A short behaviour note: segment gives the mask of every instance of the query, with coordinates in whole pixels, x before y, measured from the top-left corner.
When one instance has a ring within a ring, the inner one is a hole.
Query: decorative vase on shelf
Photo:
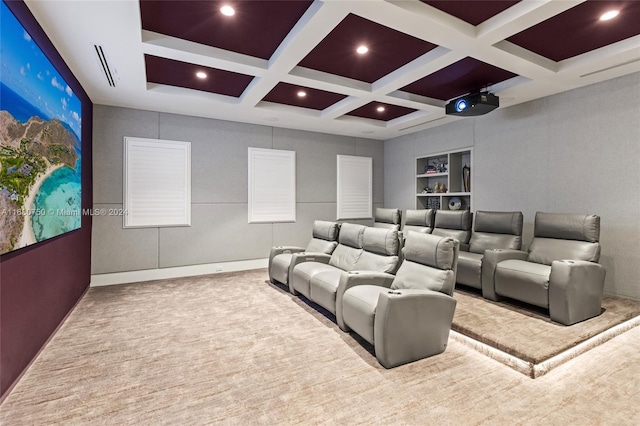
[[[466,164],[462,169],[462,173],[464,189],[464,192],[470,192],[470,167]]]
[[[461,199],[457,197],[454,197],[450,199],[448,204],[449,206],[449,210],[460,210],[462,206],[462,204]]]

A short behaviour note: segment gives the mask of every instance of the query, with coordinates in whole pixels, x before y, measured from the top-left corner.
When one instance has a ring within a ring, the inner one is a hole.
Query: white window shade
[[[296,188],[295,151],[289,151],[254,148],[248,148],[249,163],[248,172],[248,223],[281,222],[296,222]]]
[[[370,219],[372,216],[372,157],[359,157],[355,156],[337,155],[337,219]]]
[[[186,142],[124,137],[124,228],[152,227],[191,226],[191,160],[190,143]]]

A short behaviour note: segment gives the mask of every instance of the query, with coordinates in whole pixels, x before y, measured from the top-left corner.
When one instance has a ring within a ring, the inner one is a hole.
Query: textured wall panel
[[[192,203],[246,203],[248,199],[247,191],[248,179],[248,147],[265,148],[272,148],[272,131],[270,127],[162,113],[160,117],[160,129],[159,134],[161,139],[185,141],[191,142],[192,156]]]
[[[137,270],[158,268],[158,228],[133,228],[123,229],[123,216],[108,214],[110,209],[122,209],[123,204],[94,204],[94,211],[106,211],[108,215],[98,215],[93,217],[92,241],[92,274],[96,274]]]
[[[640,298],[639,278],[640,274],[640,102],[640,73],[635,75],[561,94],[554,97],[557,102],[551,110],[554,114],[550,117],[549,130],[551,143],[549,149],[550,189],[548,193],[549,210],[561,212],[586,212],[601,215],[601,239],[602,249],[601,262],[607,269],[607,278],[605,291]],[[582,107],[596,104],[596,108]]]
[[[94,178],[94,203],[109,204],[123,203],[123,138],[127,136],[149,138],[158,138],[158,113],[131,109],[94,105],[94,111],[95,117],[93,131],[93,137],[96,142],[94,148],[93,174]]]
[[[336,215],[336,203],[297,203],[297,214],[295,223],[273,223],[273,245],[289,245],[305,247],[311,238],[313,221],[318,220],[335,221]]]
[[[336,154],[355,155],[356,138],[277,128],[273,128],[273,149],[295,150],[297,163],[296,167],[297,181],[297,202],[336,202]]]
[[[373,203],[384,203],[384,142],[375,140],[363,139],[357,139],[355,155],[358,156],[369,157],[373,157]]]
[[[416,196],[405,188],[415,186],[413,170],[416,156],[433,152],[451,150],[466,146],[474,146],[474,210],[521,210],[524,214],[524,247],[528,246],[533,234],[535,211],[593,213],[601,216],[602,263],[607,269],[605,292],[640,299],[640,190],[640,72],[624,77],[496,111],[485,116],[463,119],[452,124],[391,140],[385,141],[385,207],[413,205]],[[471,142],[461,145],[463,136]]]
[[[415,178],[416,174],[415,159],[413,145],[410,141],[398,139],[385,142],[384,151],[384,205],[390,208],[415,209]]]
[[[160,268],[199,264],[255,259],[268,257],[272,242],[272,224],[249,224],[247,220],[247,203],[237,204],[195,204],[192,208],[192,227],[160,228],[159,244],[160,248]]]
[[[281,244],[307,244],[311,234],[311,226],[314,219],[336,220],[336,154],[368,156],[374,158],[374,207],[382,207],[384,196],[384,142],[193,117],[100,106],[96,110],[96,186],[101,194],[95,199],[114,200],[102,203],[122,203],[122,137],[128,135],[192,142],[192,227],[184,227],[123,230],[121,218],[97,217],[94,235],[92,271],[96,274],[261,258],[267,258],[271,246]],[[297,187],[297,223],[248,225],[247,221],[248,147],[283,149],[296,151]],[[357,222],[372,225],[372,220]]]

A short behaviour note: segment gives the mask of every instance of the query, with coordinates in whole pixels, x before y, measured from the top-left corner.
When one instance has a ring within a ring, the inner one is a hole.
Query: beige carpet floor
[[[90,289],[69,318],[0,407],[0,425],[88,424],[143,425],[168,424],[308,424],[570,425],[640,425],[640,326],[533,380],[453,340],[443,354],[390,370],[382,368],[367,348],[351,335],[342,333],[332,321],[299,299],[268,283],[266,270],[251,271]]]
[[[457,287],[454,296],[458,302],[452,329],[481,342],[496,348],[530,363],[537,364],[565,351],[606,330],[640,315],[640,302],[616,297],[604,297],[602,304],[603,310],[601,315],[571,326],[567,326],[553,322],[549,318],[548,311],[514,301],[494,302],[484,299],[479,293]]]

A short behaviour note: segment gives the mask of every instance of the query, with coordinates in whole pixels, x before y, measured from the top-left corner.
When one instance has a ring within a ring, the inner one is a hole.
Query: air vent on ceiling
[[[116,81],[117,81],[115,69],[109,65],[106,54],[102,46],[98,45],[94,45],[95,51],[101,68],[105,76],[108,83],[110,87],[116,87]]]
[[[447,118],[448,117],[440,117],[433,120],[426,121],[421,123],[398,129],[398,131],[405,131],[411,129],[431,123]]]
[[[638,59],[634,59],[632,60],[618,64],[598,70],[581,75],[579,76],[582,78],[598,74],[607,71],[615,69],[623,66],[632,64],[639,61]]]

